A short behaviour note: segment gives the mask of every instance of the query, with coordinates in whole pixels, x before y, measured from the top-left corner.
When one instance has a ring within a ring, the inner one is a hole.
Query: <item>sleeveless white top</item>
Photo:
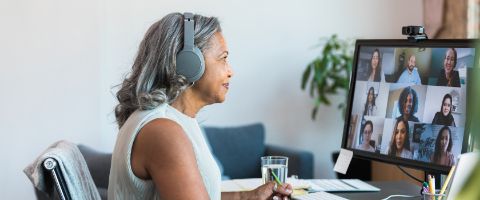
[[[174,121],[181,126],[191,142],[197,163],[198,168],[209,196],[213,200],[219,200],[221,197],[221,176],[219,168],[215,161],[198,123],[195,118],[191,118],[165,103],[152,110],[138,111],[134,111],[121,128],[117,137],[116,144],[113,152],[109,180],[108,195],[108,199],[114,200],[129,199],[160,199],[159,191],[157,191],[152,180],[143,180],[134,175],[131,165],[131,152],[134,140],[139,131],[144,125],[153,120],[159,118],[166,118]],[[182,192],[182,188],[178,188],[177,192]],[[157,156],[162,156],[160,152]]]

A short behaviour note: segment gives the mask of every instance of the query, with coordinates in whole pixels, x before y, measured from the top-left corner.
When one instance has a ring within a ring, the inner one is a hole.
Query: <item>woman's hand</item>
[[[275,182],[271,181],[265,184],[260,186],[252,191],[248,192],[248,196],[246,199],[267,200],[287,200],[293,191],[293,189],[291,185],[287,183],[281,184],[283,185],[279,185]]]

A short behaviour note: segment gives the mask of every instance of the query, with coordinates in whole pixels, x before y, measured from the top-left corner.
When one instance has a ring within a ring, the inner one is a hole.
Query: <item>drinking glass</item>
[[[281,184],[285,183],[288,172],[288,157],[282,156],[263,156],[265,157],[261,157],[261,167],[263,184],[264,184],[270,181],[276,181],[277,178]]]

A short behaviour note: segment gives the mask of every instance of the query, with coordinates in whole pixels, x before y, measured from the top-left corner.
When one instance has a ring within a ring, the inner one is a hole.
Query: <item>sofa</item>
[[[279,155],[289,157],[288,175],[296,175],[300,178],[308,179],[313,177],[313,155],[311,152],[289,149],[284,147],[269,145],[265,144],[265,130],[262,124],[258,123],[249,125],[234,127],[203,127],[204,133],[211,147],[212,152],[218,163],[222,171],[223,178],[229,178],[233,179],[244,178],[257,178],[261,177],[260,162],[260,157],[268,155]],[[111,162],[111,153],[105,153],[97,151],[87,146],[81,144],[77,146],[84,157],[92,177],[99,192],[102,199],[107,199],[107,192]],[[48,199],[46,195],[36,189],[37,199]]]
[[[313,154],[307,151],[295,150],[290,148],[265,144],[265,129],[262,123],[255,123],[255,124],[233,127],[204,127],[204,133],[210,144],[212,152],[219,161],[221,169],[223,167],[223,175],[231,179],[250,178],[257,178],[261,177],[260,163],[260,157],[265,156],[285,156],[289,157],[288,166],[288,175],[296,175],[300,178],[305,179],[309,179],[313,178]]]

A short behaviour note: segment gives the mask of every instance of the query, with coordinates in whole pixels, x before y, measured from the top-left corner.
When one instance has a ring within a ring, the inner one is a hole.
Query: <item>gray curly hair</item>
[[[146,33],[141,43],[131,71],[119,86],[120,88],[116,95],[119,103],[115,108],[116,120],[120,129],[130,115],[136,110],[148,110],[156,107],[163,103],[171,103],[182,92],[187,88],[189,84],[186,80],[184,76],[176,74],[176,54],[183,48],[184,34],[184,16],[180,13],[172,13],[167,15],[152,25]],[[204,53],[210,46],[209,42],[216,32],[221,32],[221,28],[218,19],[214,17],[207,17],[199,15],[194,15],[194,44]]]

